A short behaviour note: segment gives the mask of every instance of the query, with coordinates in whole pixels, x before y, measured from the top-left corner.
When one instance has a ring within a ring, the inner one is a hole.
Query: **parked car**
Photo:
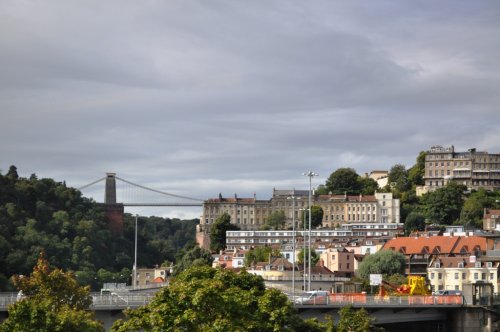
[[[295,298],[294,302],[297,304],[327,304],[328,302],[329,292],[327,291],[323,291],[320,290],[316,291],[309,291],[305,293],[301,296]]]
[[[462,292],[458,290],[438,290],[433,293],[433,295],[441,296],[450,295],[462,295]]]

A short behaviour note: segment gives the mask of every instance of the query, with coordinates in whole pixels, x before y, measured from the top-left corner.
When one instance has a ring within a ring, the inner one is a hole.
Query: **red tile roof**
[[[475,249],[486,250],[486,238],[475,236],[432,236],[430,237],[400,237],[389,240],[383,247],[383,249],[388,249],[400,252],[407,255],[414,254],[468,254],[473,253]]]

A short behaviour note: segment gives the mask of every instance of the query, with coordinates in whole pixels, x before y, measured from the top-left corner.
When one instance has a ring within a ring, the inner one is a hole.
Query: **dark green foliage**
[[[315,228],[321,225],[323,217],[324,212],[321,206],[320,206],[315,205],[311,206],[311,228]],[[309,221],[309,210],[307,209],[302,212],[301,220],[305,223],[307,229],[308,229]]]
[[[297,260],[299,264],[303,264],[304,260],[304,258],[305,256],[308,260],[309,250],[307,247],[300,250],[297,256]],[[311,251],[311,259],[312,263],[311,266],[315,266],[319,260],[320,258],[319,256],[313,248]]]
[[[408,179],[408,173],[404,165],[400,164],[395,164],[391,169],[388,176],[388,180],[390,187],[394,189],[399,193],[406,191],[411,189],[411,184]]]
[[[325,326],[315,321],[304,321],[300,318],[285,294],[275,289],[266,289],[262,278],[243,271],[237,274],[231,271],[206,267],[197,267],[185,271],[172,281],[170,285],[158,292],[151,303],[140,309],[126,311],[127,321],[117,321],[111,331],[119,332],[145,330],[144,331],[201,331],[205,332],[226,331],[321,331],[325,331]]]
[[[244,264],[247,267],[260,262],[266,262],[270,261],[272,257],[280,257],[282,256],[279,249],[274,249],[274,250],[270,247],[257,247],[250,250],[245,253]]]
[[[266,224],[270,229],[277,230],[284,229],[286,220],[286,217],[284,211],[280,210],[281,211],[275,211],[270,214],[267,218],[266,220]]]
[[[18,176],[16,167],[12,166],[6,175],[0,174],[0,291],[13,291],[12,285],[5,281],[14,274],[28,274],[36,263],[40,251],[44,251],[50,263],[66,270],[76,271],[77,280],[83,284],[91,284],[94,290],[100,288],[104,282],[130,282],[130,273],[133,263],[134,251],[135,217],[125,213],[123,236],[114,235],[110,232],[102,209],[93,201],[81,196],[80,192],[52,179],[38,179],[34,174],[28,179]],[[177,251],[184,246],[195,242],[195,228],[198,220],[181,221],[154,217],[146,218],[140,217],[139,221],[138,234],[138,267],[150,267],[161,264],[165,261],[174,261]]]
[[[404,274],[405,266],[406,262],[404,254],[390,250],[381,250],[376,253],[371,255],[367,255],[360,264],[358,272],[359,276],[363,278],[368,279],[370,274],[385,274],[389,275],[398,274]]]
[[[93,314],[87,310],[92,302],[88,286],[84,287],[79,286],[72,273],[50,268],[48,262],[42,253],[39,258],[31,276],[14,276],[13,280],[16,287],[24,295],[23,299],[10,306],[8,318],[0,326],[0,331],[4,332],[16,331],[39,332],[65,331],[72,332],[98,332],[105,331],[102,323],[93,319]]]
[[[334,194],[355,193],[360,193],[360,184],[358,180],[359,176],[354,169],[350,168],[339,168],[334,172],[330,175],[325,184],[328,191]]]
[[[463,206],[465,186],[451,182],[446,187],[440,188],[423,196],[422,201],[424,206],[426,218],[432,223],[444,225],[451,225],[460,218],[460,214]]]
[[[194,266],[212,266],[213,258],[210,252],[196,245],[192,246],[194,247],[180,251],[176,260],[177,263],[174,267],[174,275],[177,275],[182,272]]]
[[[239,227],[231,223],[231,218],[229,214],[225,212],[217,218],[213,224],[210,229],[210,250],[217,252],[225,248],[226,240],[226,231],[235,230],[239,230]]]
[[[404,225],[405,234],[408,235],[412,232],[415,231],[423,231],[425,228],[425,217],[421,214],[417,212],[411,212],[406,218]]]
[[[371,178],[367,177],[363,177],[359,176],[358,181],[360,188],[360,193],[364,195],[374,195],[378,188],[378,185],[376,181]]]
[[[356,310],[353,309],[352,306],[347,306],[340,309],[339,314],[339,321],[336,327],[336,332],[368,332],[372,330],[372,323],[374,319],[370,316],[364,308]]]

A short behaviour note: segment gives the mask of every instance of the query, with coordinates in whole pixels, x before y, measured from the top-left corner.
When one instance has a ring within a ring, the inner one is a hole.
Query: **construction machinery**
[[[380,286],[379,296],[386,296],[386,287],[388,287],[397,295],[430,295],[431,293],[426,283],[425,277],[421,276],[410,275],[408,278],[408,284],[404,284],[397,286],[391,284],[383,280]]]

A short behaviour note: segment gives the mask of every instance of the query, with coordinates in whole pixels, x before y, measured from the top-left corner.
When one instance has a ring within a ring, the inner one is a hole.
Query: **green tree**
[[[416,231],[423,231],[425,228],[425,217],[421,214],[417,212],[411,212],[406,218],[404,225],[405,234],[409,235],[411,232]]]
[[[139,309],[126,311],[127,321],[116,321],[111,330],[115,332],[121,332],[142,330],[147,331],[208,331],[307,331],[308,324],[301,319],[286,296],[282,293],[275,289],[266,289],[262,278],[243,271],[238,274],[228,270],[199,267],[185,271],[173,280],[169,286],[162,289],[148,305]]]
[[[286,219],[286,217],[284,211],[280,210],[281,211],[275,211],[270,214],[267,218],[266,220],[266,224],[271,228],[275,230],[283,229],[285,225]]]
[[[411,185],[408,179],[408,173],[404,165],[400,164],[395,164],[389,172],[388,179],[389,185],[393,188],[399,193],[407,191],[411,189]]]
[[[325,185],[328,191],[334,194],[355,193],[360,193],[360,184],[358,180],[359,176],[354,169],[350,168],[339,168],[330,175],[326,181]]]
[[[375,191],[379,190],[378,189],[378,183],[374,180],[372,178],[359,176],[358,179],[360,189],[360,193],[364,195],[374,195]]]
[[[481,188],[476,191],[471,193],[469,197],[465,199],[461,210],[460,217],[460,224],[474,226],[478,228],[482,228],[482,221],[485,208],[489,208],[494,206],[494,198],[489,195],[492,195],[482,188]]]
[[[364,258],[359,267],[358,272],[359,276],[366,279],[369,278],[369,274],[385,274],[389,275],[398,274],[404,274],[406,262],[405,256],[401,253],[390,250],[381,250],[373,254],[369,255]]]
[[[304,257],[307,257],[307,259],[309,254],[309,250],[306,246],[306,248],[302,248],[299,252],[297,256],[297,260],[299,264],[303,264],[304,260]],[[320,258],[319,256],[313,248],[311,251],[311,257],[312,265],[310,266],[315,266],[318,262]]]
[[[447,186],[426,194],[422,198],[422,202],[426,217],[430,222],[445,225],[450,225],[459,219],[463,204],[463,197],[466,187],[455,183],[456,182],[450,182]]]
[[[8,317],[0,326],[0,331],[53,332],[51,331],[98,332],[105,330],[100,322],[93,320],[93,313],[86,311],[91,303],[88,287],[79,287],[72,273],[66,273],[59,269],[50,269],[48,263],[42,253],[30,277],[14,276],[13,281],[16,286],[25,297],[9,307]]]
[[[425,158],[426,154],[425,151],[421,151],[418,156],[416,160],[416,164],[408,170],[408,180],[410,184],[411,185],[415,186],[424,185],[425,183],[424,179],[425,165]]]
[[[183,252],[182,256],[177,260],[177,264],[174,267],[173,275],[177,275],[188,268],[195,266],[211,266],[212,262],[213,262],[213,258],[210,252],[196,245],[193,246],[193,247]]]
[[[210,241],[211,239],[210,248],[211,250],[217,252],[224,249],[226,244],[226,231],[233,230],[239,230],[239,227],[231,223],[231,218],[228,213],[224,212],[223,214],[218,217],[212,225],[210,229]]]
[[[255,248],[250,250],[245,253],[244,264],[244,265],[248,267],[259,262],[262,262],[269,261],[271,256],[278,254],[280,254],[278,250],[278,252],[273,252],[273,249],[270,247],[257,247]]]
[[[373,327],[372,323],[374,320],[367,312],[364,308],[354,310],[351,305],[340,308],[339,314],[339,320],[335,330],[338,332],[367,332],[371,331]]]
[[[311,227],[313,228],[317,228],[317,227],[322,225],[323,215],[324,214],[323,210],[320,206],[316,205],[312,205],[311,208]],[[304,220],[306,225],[306,229],[308,227],[309,217],[309,210],[307,209],[302,211],[301,221],[302,220]]]

